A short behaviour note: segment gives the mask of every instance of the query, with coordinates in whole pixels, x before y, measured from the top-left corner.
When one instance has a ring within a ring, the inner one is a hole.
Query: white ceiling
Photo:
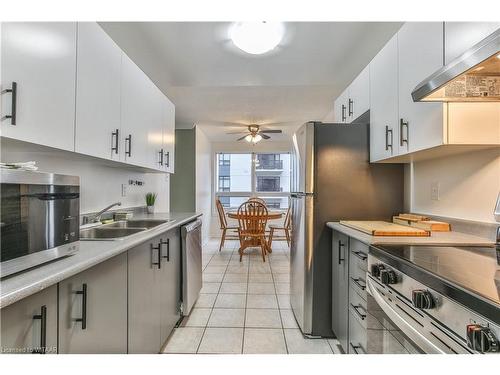
[[[176,104],[176,123],[178,127],[190,127],[194,124],[208,125],[211,129],[210,134],[217,137],[235,128],[228,128],[233,124],[266,124],[281,123],[277,126],[267,126],[267,128],[280,128],[293,127],[309,120],[322,120],[332,109],[334,99],[369,62],[385,43],[401,27],[400,23],[373,22],[285,23],[286,33],[281,44],[270,53],[258,56],[246,54],[237,49],[228,38],[227,34],[230,23],[210,22],[118,22],[101,24],[106,31],[167,95]]]

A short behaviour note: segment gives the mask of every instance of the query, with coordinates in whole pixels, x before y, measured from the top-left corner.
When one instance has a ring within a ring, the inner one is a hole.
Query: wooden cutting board
[[[340,224],[341,224],[360,231],[368,234],[374,236],[397,236],[420,237],[426,237],[430,236],[430,232],[422,229],[401,225],[383,221],[342,221],[341,219]]]

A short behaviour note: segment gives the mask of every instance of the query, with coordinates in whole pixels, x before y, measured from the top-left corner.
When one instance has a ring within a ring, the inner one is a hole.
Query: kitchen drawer
[[[368,245],[365,244],[350,237],[350,242],[349,246],[350,250],[350,255],[349,259],[350,265],[350,273],[353,274],[359,275],[359,270],[363,275],[366,273],[367,269]]]
[[[365,300],[367,299],[366,284],[366,271],[361,270],[357,268],[351,268],[350,270],[349,283],[352,288]]]
[[[361,325],[355,315],[351,312],[349,316],[349,343],[348,354],[367,354],[367,332],[366,328]]]
[[[359,253],[363,253],[364,257],[367,257],[369,250],[369,245],[366,244],[358,240],[351,237],[350,238],[349,246],[351,253],[353,253],[359,257]],[[366,270],[366,265],[365,268]]]
[[[395,329],[387,320],[374,299],[369,294],[367,299],[362,298],[352,285],[349,291],[349,298],[350,322],[355,319],[361,325],[366,329],[376,329],[380,330],[385,328],[390,329]]]

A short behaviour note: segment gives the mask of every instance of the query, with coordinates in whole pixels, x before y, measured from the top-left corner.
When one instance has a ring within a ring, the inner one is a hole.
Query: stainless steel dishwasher
[[[202,254],[201,237],[202,221],[198,219],[181,227],[182,243],[182,262],[183,266],[182,273],[182,297],[181,312],[183,316],[188,316],[191,310],[198,298],[202,287]]]

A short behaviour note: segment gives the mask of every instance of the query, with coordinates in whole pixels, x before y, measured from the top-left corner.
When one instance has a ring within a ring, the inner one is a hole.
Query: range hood
[[[500,28],[492,34],[474,46],[457,58],[437,71],[419,84],[412,92],[412,97],[415,102],[421,101],[440,102],[500,102]]]

